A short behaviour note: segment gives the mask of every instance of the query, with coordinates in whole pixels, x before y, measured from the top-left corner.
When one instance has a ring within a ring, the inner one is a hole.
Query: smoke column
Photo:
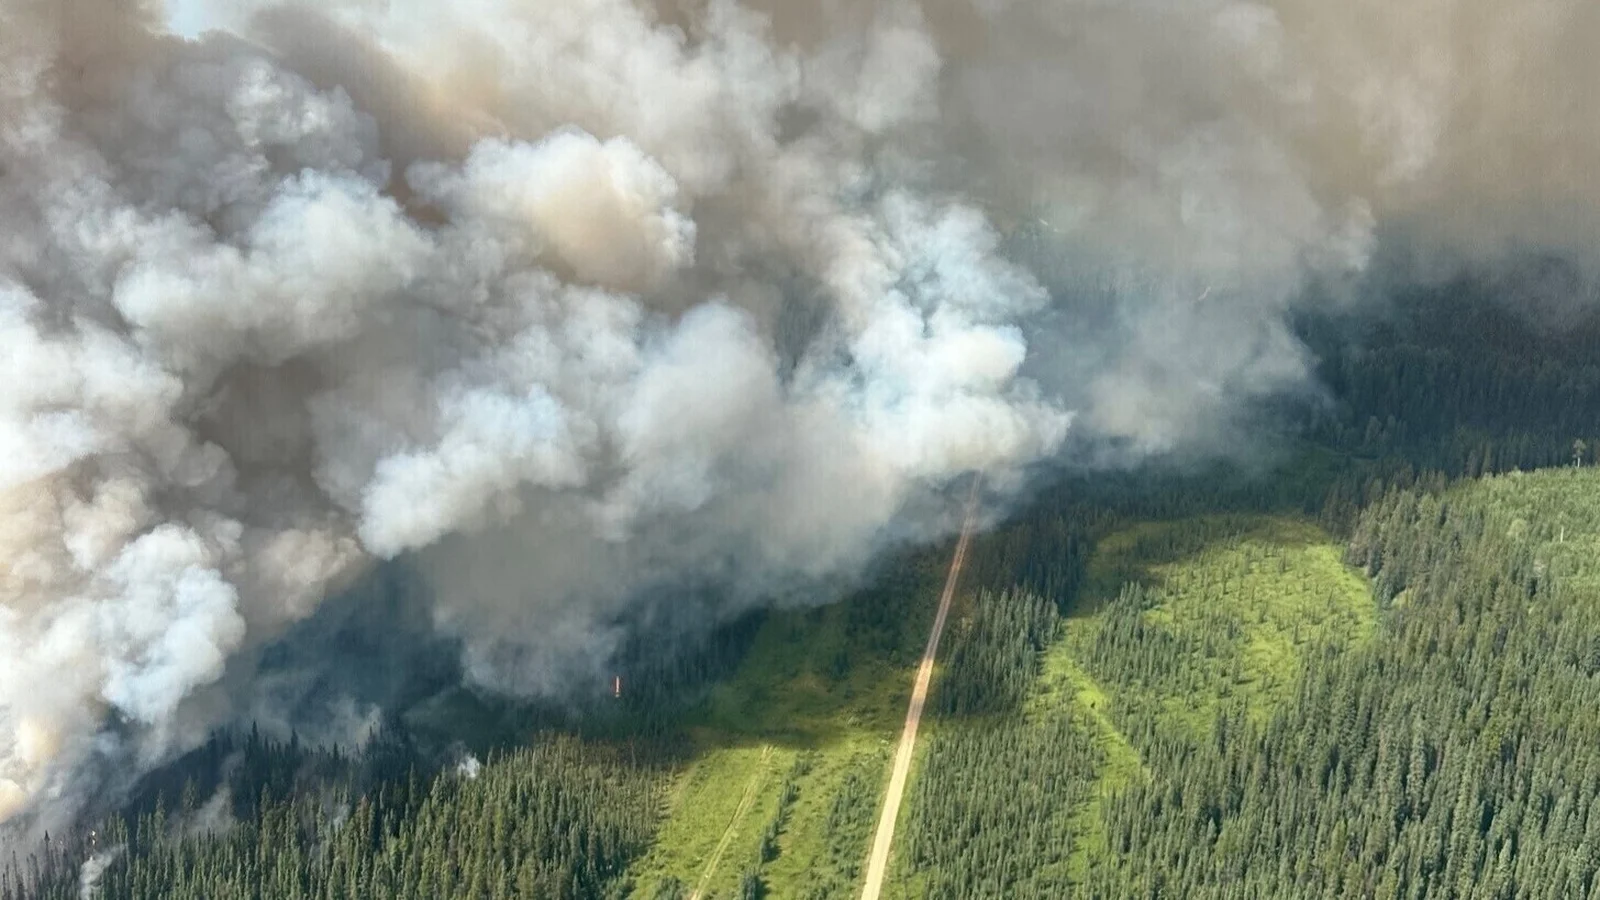
[[[468,678],[495,691],[538,694],[612,649],[607,623],[654,584],[714,583],[727,608],[825,597],[889,542],[938,534],[943,486],[975,468],[1013,490],[1029,466],[1056,457],[1070,428],[1119,440],[1132,454],[1226,447],[1255,399],[1309,389],[1309,360],[1284,318],[1308,294],[1360,304],[1375,257],[1405,258],[1407,278],[1430,278],[1539,247],[1581,256],[1594,241],[1600,120],[1591,115],[1600,9],[1583,2],[1224,0],[813,0],[567,0],[399,0],[292,5],[186,0],[177,37],[158,6],[126,0],[0,0],[0,689],[0,817],[68,815],[108,770],[124,779],[169,759],[236,715],[258,653],[378,560],[412,556],[436,586],[433,626],[461,640]]]

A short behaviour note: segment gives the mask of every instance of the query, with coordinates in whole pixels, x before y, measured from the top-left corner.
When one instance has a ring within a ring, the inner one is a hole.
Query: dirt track
[[[690,895],[689,900],[700,900],[728,847],[737,833],[737,828],[753,806],[759,794],[759,789],[767,774],[766,767],[773,754],[773,747],[769,744],[763,746],[760,761],[760,766],[747,785],[740,802],[694,889]]]
[[[969,494],[961,533],[956,546],[925,651],[922,657],[910,701],[902,735],[898,745],[889,784],[873,843],[861,900],[878,900],[886,873],[899,809],[914,753],[917,731],[929,689],[938,646],[975,525],[980,475],[975,475]]]

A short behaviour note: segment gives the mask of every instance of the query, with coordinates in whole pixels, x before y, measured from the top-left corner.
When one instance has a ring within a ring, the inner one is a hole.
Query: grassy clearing
[[[1339,547],[1318,528],[1298,519],[1231,516],[1135,524],[1099,541],[1080,601],[1061,627],[1021,708],[1000,717],[926,718],[912,783],[920,777],[932,743],[967,743],[987,729],[1027,740],[1017,729],[1085,736],[1096,748],[1081,800],[1050,814],[1073,836],[1071,857],[1053,863],[1065,880],[1075,881],[1108,851],[1101,808],[1108,797],[1151,776],[1139,749],[1150,739],[1205,741],[1219,716],[1239,711],[1260,718],[1293,695],[1296,680],[1311,656],[1364,639],[1374,626],[1375,610],[1366,581],[1342,563]],[[657,898],[664,883],[681,885],[682,896],[733,897],[745,872],[759,872],[770,898],[854,897],[918,655],[932,612],[947,547],[909,559],[872,591],[827,608],[776,613],[761,628],[744,663],[689,719],[696,752],[666,799],[667,818],[652,851],[635,867],[635,897]],[[913,873],[897,853],[885,895],[913,897],[926,893],[928,872]],[[959,598],[946,641],[959,640],[972,612],[972,594]]]
[[[771,816],[777,799],[764,790],[791,751],[776,752],[770,744],[722,748],[700,760],[675,783],[669,802],[672,813],[662,826],[651,854],[646,858],[637,896],[650,897],[665,877],[675,877],[681,884],[706,889],[702,896],[712,896],[711,889],[737,884],[738,868],[729,864],[751,840],[764,816]],[[673,855],[661,858],[659,850],[670,847]]]
[[[1062,640],[1049,652],[1044,683],[1055,695],[1070,691],[1078,709],[1092,720],[1108,758],[1092,800],[1079,813],[1072,875],[1080,879],[1095,858],[1109,854],[1101,809],[1104,799],[1137,780],[1150,777],[1129,734],[1196,743],[1208,740],[1220,717],[1238,711],[1260,722],[1291,697],[1308,660],[1370,638],[1378,615],[1367,580],[1344,563],[1339,545],[1321,529],[1300,519],[1250,516],[1205,518],[1137,524],[1102,539],[1091,561],[1084,600],[1064,624]],[[1131,626],[1139,637],[1135,647],[1120,640]]]
[[[1112,683],[1113,705],[1120,719],[1152,717],[1155,733],[1194,741],[1205,740],[1222,712],[1241,709],[1259,722],[1291,696],[1308,657],[1366,639],[1375,626],[1377,612],[1366,579],[1343,563],[1340,547],[1319,528],[1302,520],[1270,517],[1219,517],[1137,525],[1101,541],[1090,567],[1090,591],[1080,613],[1067,620],[1064,650]],[[1154,655],[1144,666],[1111,657]],[[1130,628],[1138,637],[1138,646],[1123,646]]]
[[[1102,823],[1101,806],[1106,799],[1130,784],[1149,779],[1149,774],[1138,751],[1116,725],[1111,716],[1112,701],[1100,685],[1072,660],[1064,645],[1059,644],[1047,653],[1040,694],[1030,702],[1030,719],[1040,717],[1051,707],[1070,707],[1079,727],[1088,729],[1103,755],[1103,764],[1094,775],[1096,782],[1087,802],[1070,812],[1071,820],[1070,831],[1075,837],[1072,855],[1067,863],[1068,880],[1080,882],[1089,867],[1090,853],[1106,853],[1107,844]]]
[[[1010,840],[951,834],[945,824],[919,838],[934,855],[919,862],[899,858],[891,872],[889,897],[962,896],[962,891],[1073,891],[1096,865],[1114,864],[1105,824],[1110,802],[1125,789],[1155,778],[1153,742],[1199,743],[1210,739],[1219,717],[1242,714],[1261,720],[1294,695],[1298,678],[1312,659],[1368,638],[1375,626],[1376,610],[1367,581],[1343,563],[1339,546],[1319,528],[1298,518],[1230,516],[1136,523],[1114,531],[1097,542],[1077,603],[1059,625],[1020,708],[983,716],[931,720],[923,752],[952,754],[961,764],[982,767],[985,759],[1012,761],[973,775],[941,770],[942,789],[917,801],[937,805],[948,791],[979,791],[959,803],[985,816],[994,814],[982,796],[1026,797],[1041,787],[1031,781],[1043,777],[1060,801],[1040,806],[1030,834],[1052,836],[1036,849],[1066,851],[1011,860]],[[1085,742],[1090,750],[1061,755],[1066,767],[1048,766],[1028,777],[1020,775],[1038,749]],[[912,813],[911,821],[942,822],[932,806]],[[963,639],[965,616],[952,622],[952,640]]]
[[[949,548],[938,548],[901,561],[873,589],[826,608],[776,612],[764,623],[739,670],[692,714],[687,725],[697,751],[666,797],[666,819],[652,850],[634,868],[634,897],[653,898],[668,884],[682,884],[685,897],[700,885],[702,899],[734,896],[744,872],[758,871],[773,898],[852,897],[857,890],[888,765],[903,718],[916,663],[931,619]],[[776,826],[776,841],[763,858],[763,838]],[[789,803],[781,803],[786,784],[794,789]]]

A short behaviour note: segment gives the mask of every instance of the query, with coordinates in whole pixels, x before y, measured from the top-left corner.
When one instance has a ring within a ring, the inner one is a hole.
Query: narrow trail
[[[700,900],[721,859],[737,832],[737,827],[753,806],[759,794],[759,788],[767,774],[767,764],[773,753],[772,745],[763,745],[759,768],[747,785],[740,802],[693,891],[690,895],[690,900]]]
[[[886,874],[899,810],[914,754],[917,732],[930,685],[938,647],[975,525],[981,473],[974,476],[967,500],[963,524],[914,686],[902,735],[898,745],[888,788],[874,839],[861,900],[878,900]]]

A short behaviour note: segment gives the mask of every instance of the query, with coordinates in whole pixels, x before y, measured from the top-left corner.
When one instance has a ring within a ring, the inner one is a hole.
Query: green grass
[[[1224,709],[1241,709],[1259,721],[1292,695],[1307,656],[1366,639],[1375,627],[1377,611],[1364,577],[1343,563],[1340,547],[1317,526],[1294,518],[1249,516],[1200,518],[1168,523],[1144,523],[1112,535],[1100,543],[1090,568],[1086,601],[1066,625],[1062,651],[1082,661],[1094,658],[1094,648],[1123,584],[1136,583],[1145,590],[1143,624],[1153,638],[1191,651],[1145,676],[1126,679],[1114,687],[1113,707],[1121,714],[1152,715],[1157,733],[1196,741],[1206,739]]]
[[[771,897],[852,896],[857,890],[894,744],[903,720],[915,666],[930,623],[949,548],[938,548],[906,558],[873,589],[827,608],[774,612],[762,626],[741,666],[687,721],[696,751],[665,799],[666,817],[652,850],[633,869],[635,897],[651,898],[662,882],[674,878],[691,889],[704,885],[703,898],[732,896],[744,871],[759,869]],[[761,861],[761,837],[777,813],[782,785],[802,753],[809,764],[794,777],[798,790],[779,838],[777,858]]]
[[[1081,879],[1094,857],[1108,854],[1101,809],[1106,798],[1150,774],[1127,733],[1142,715],[1150,715],[1157,736],[1194,742],[1208,738],[1220,713],[1242,707],[1250,717],[1263,721],[1277,705],[1290,700],[1308,655],[1368,639],[1376,625],[1376,609],[1366,579],[1342,562],[1340,546],[1317,526],[1295,518],[1248,516],[1137,523],[1098,541],[1079,605],[1064,623],[1061,639],[1047,653],[1040,689],[1029,709],[1069,700],[1094,733],[1107,757],[1090,802],[1076,813],[1074,832],[1079,835],[1070,867],[1075,879]],[[1143,625],[1171,638],[1172,645],[1200,649],[1174,660],[1164,676],[1097,680],[1085,665],[1119,595],[1129,582],[1146,588]]]
[[[1090,730],[1105,759],[1103,766],[1095,775],[1096,785],[1088,802],[1072,812],[1071,832],[1076,837],[1073,853],[1067,864],[1069,876],[1079,882],[1088,869],[1090,852],[1104,852],[1106,841],[1101,823],[1101,806],[1108,797],[1134,782],[1148,779],[1149,774],[1137,750],[1117,726],[1110,714],[1112,701],[1103,688],[1074,661],[1064,645],[1058,643],[1047,655],[1041,679],[1041,691],[1029,705],[1035,707],[1065,704],[1071,708],[1080,726]],[[1043,715],[1043,709],[1030,708],[1030,718]]]
[[[1039,883],[1082,883],[1092,865],[1113,864],[1104,824],[1105,805],[1123,789],[1153,776],[1141,747],[1146,740],[1198,743],[1209,739],[1220,716],[1241,713],[1261,721],[1295,695],[1297,681],[1311,658],[1366,640],[1375,630],[1377,612],[1367,580],[1343,563],[1340,544],[1316,526],[1299,518],[1249,515],[1134,523],[1116,528],[1097,542],[1080,595],[1044,656],[1036,682],[1018,714],[1027,728],[1050,734],[1066,719],[1096,744],[1101,761],[1081,776],[1093,782],[1086,800],[1059,813],[1072,839],[1070,856],[1049,864],[1065,871],[1029,870]],[[1016,723],[968,719],[923,722],[930,741]],[[915,897],[928,883],[928,873],[912,874],[904,863],[892,869],[889,897]]]
[[[1141,722],[1156,737],[1205,741],[1219,716],[1236,709],[1260,718],[1291,697],[1308,656],[1365,639],[1377,615],[1365,579],[1343,564],[1337,543],[1308,521],[1284,517],[1230,516],[1132,524],[1099,540],[1080,600],[1046,653],[1040,675],[1020,714],[1029,727],[1044,728],[1066,716],[1090,735],[1104,755],[1089,802],[1063,812],[1077,838],[1067,873],[1080,876],[1106,849],[1100,806],[1123,787],[1150,777],[1134,736]],[[658,886],[672,878],[707,898],[732,896],[744,871],[758,870],[774,898],[852,897],[856,891],[920,647],[925,639],[948,547],[911,557],[875,590],[823,609],[776,612],[761,627],[743,664],[688,719],[695,752],[664,800],[667,814],[654,847],[634,868],[635,897],[653,897]],[[1137,677],[1096,667],[1096,643],[1117,615],[1136,615],[1150,635],[1192,651],[1164,661],[1162,668]],[[761,860],[762,836],[778,813],[786,776],[798,786],[771,860]],[[993,722],[925,720],[919,752],[955,729],[991,727]],[[916,896],[921,882],[895,865],[886,888],[887,896]],[[1119,609],[1119,593],[1130,583],[1146,591],[1139,610]],[[963,626],[962,606],[957,605],[947,641]]]
[[[741,867],[731,864],[754,855],[760,829],[777,808],[777,796],[766,789],[786,767],[794,750],[777,751],[771,744],[720,748],[705,755],[677,780],[668,801],[672,813],[664,823],[641,875],[639,896],[649,897],[662,877],[671,876],[692,887],[705,883],[710,897],[712,888],[727,889],[736,883]]]
[[[1343,562],[1341,544],[1313,523],[1291,516],[1223,515],[1120,525],[1097,541],[1082,590],[1043,659],[1038,678],[1021,709],[1002,724],[1044,729],[1069,721],[1095,742],[1100,760],[1082,775],[1094,784],[1085,801],[1060,812],[1074,838],[1064,872],[1074,882],[1095,867],[1114,865],[1105,831],[1107,804],[1127,787],[1161,775],[1159,746],[1210,741],[1219,722],[1236,715],[1262,722],[1295,697],[1301,675],[1322,654],[1343,652],[1373,636],[1379,615],[1368,580]],[[742,871],[760,869],[772,897],[849,897],[855,895],[878,800],[948,549],[940,547],[900,569],[891,586],[827,609],[776,614],[763,626],[743,667],[697,711],[691,727],[698,753],[676,782],[657,846],[637,868],[639,897],[668,876],[694,887],[721,843],[724,847],[703,896],[730,896]],[[1501,476],[1451,488],[1435,501],[1447,505],[1466,492],[1488,501],[1490,528],[1533,530],[1535,570],[1561,574],[1570,588],[1600,588],[1589,561],[1600,556],[1600,508],[1580,501],[1600,485],[1600,468]],[[760,861],[761,835],[778,811],[781,785],[803,753],[809,761],[772,860]],[[913,782],[932,744],[1002,725],[991,717],[944,721],[926,717]],[[892,865],[886,897],[924,894],[928,874],[912,875],[898,859]],[[964,599],[954,611],[946,646],[968,622]],[[864,608],[890,610],[867,629],[859,619]]]

